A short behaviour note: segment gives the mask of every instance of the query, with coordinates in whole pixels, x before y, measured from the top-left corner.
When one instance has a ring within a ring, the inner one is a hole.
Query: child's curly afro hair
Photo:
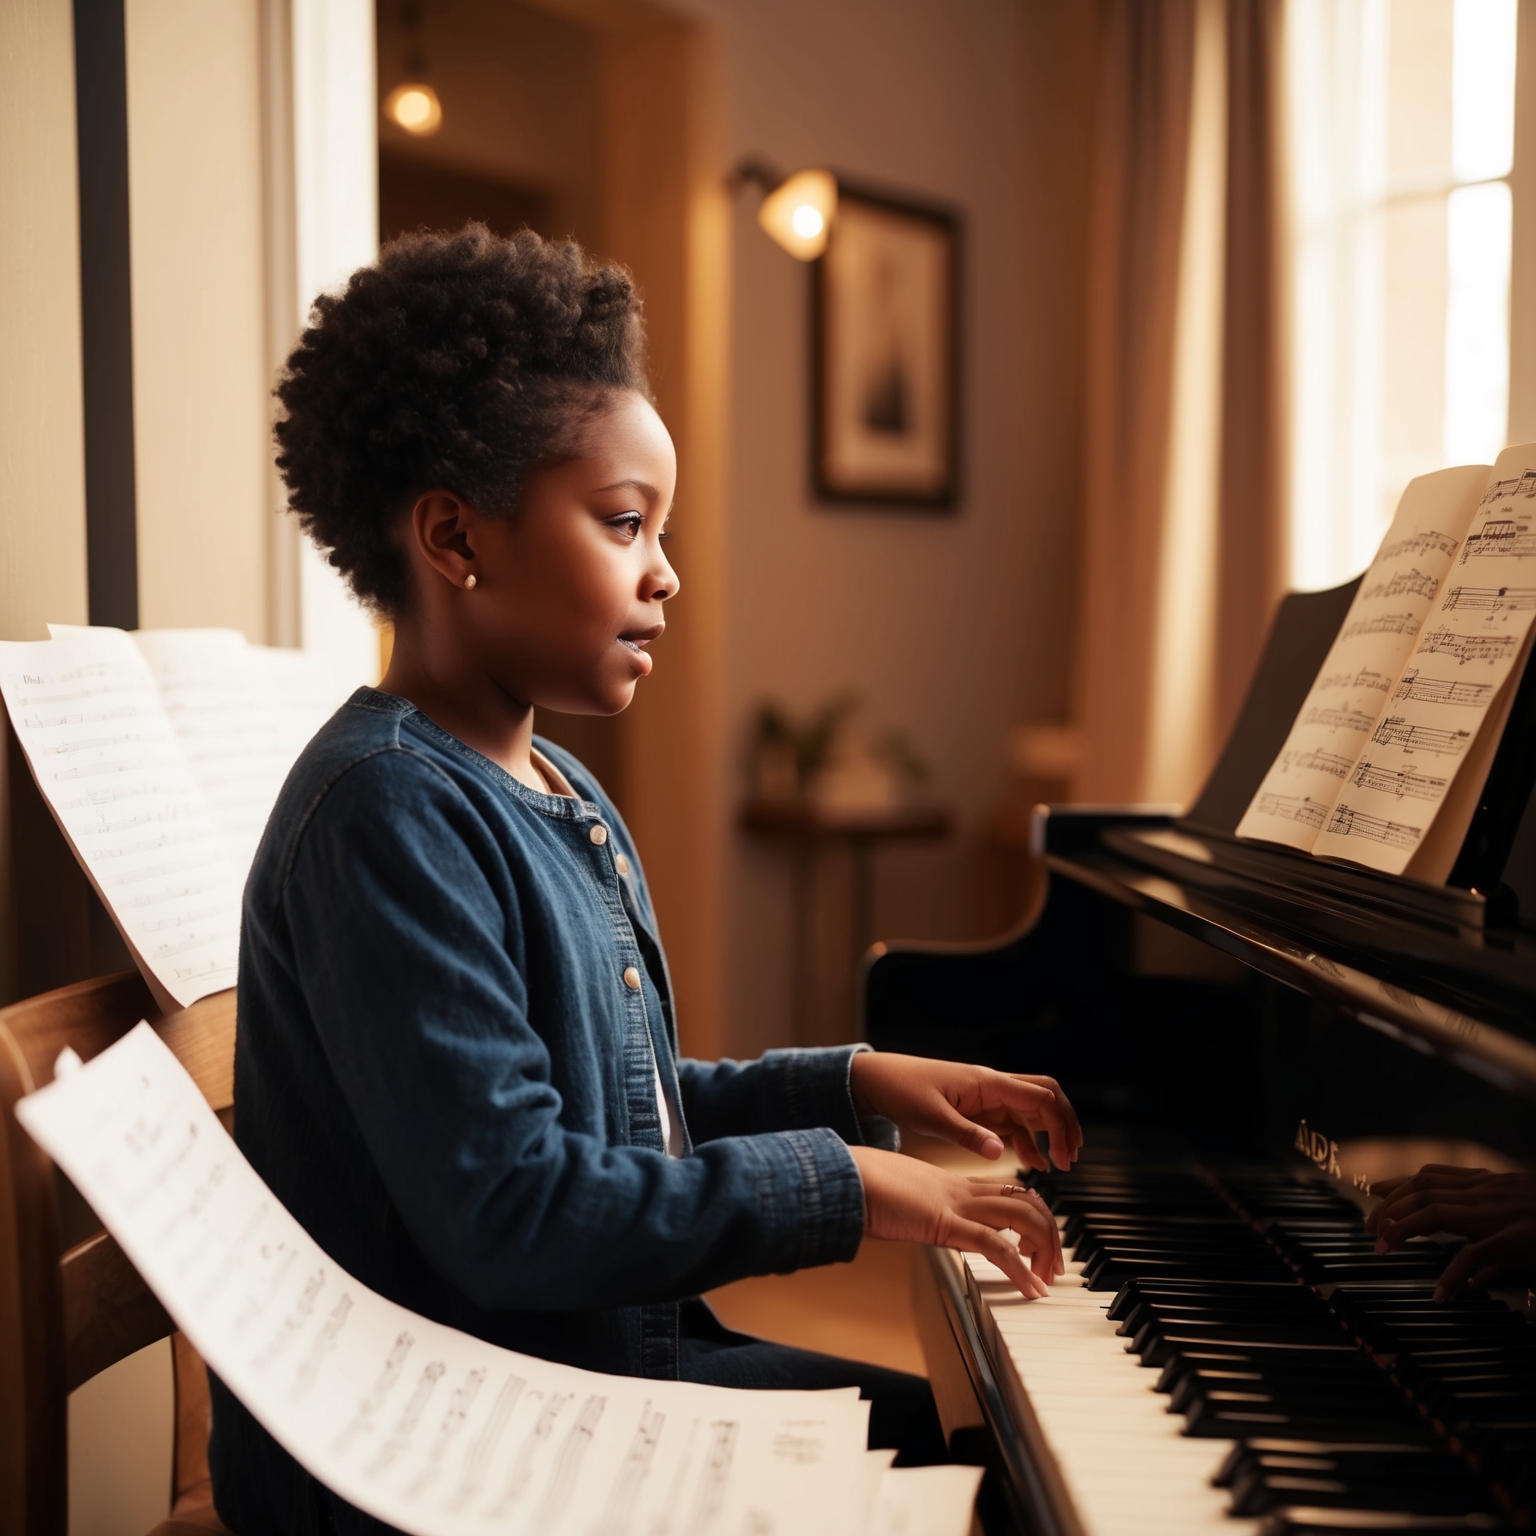
[[[580,428],[621,390],[648,394],[640,299],[626,271],[593,263],[574,242],[548,242],[529,230],[502,240],[477,223],[453,233],[418,233],[386,245],[376,263],[355,273],[341,294],[322,295],[275,391],[283,409],[275,430],[289,507],[366,604],[387,615],[400,612],[407,600],[407,562],[395,538],[400,514],[427,490],[449,489],[483,512],[512,512],[528,471],[573,453]]]

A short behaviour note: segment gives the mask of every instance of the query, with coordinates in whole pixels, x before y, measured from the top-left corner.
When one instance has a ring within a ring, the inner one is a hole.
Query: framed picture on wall
[[[841,184],[827,249],[813,267],[813,483],[821,500],[942,509],[952,507],[957,495],[959,335],[959,219],[951,212]]]

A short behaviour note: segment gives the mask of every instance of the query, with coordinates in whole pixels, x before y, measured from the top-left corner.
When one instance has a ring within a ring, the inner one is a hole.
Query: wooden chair
[[[87,1205],[20,1126],[13,1111],[18,1098],[52,1081],[54,1060],[67,1044],[87,1061],[147,1017],[200,1087],[211,1106],[226,1117],[232,1103],[235,993],[223,992],[162,1020],[140,975],[127,971],[44,993],[0,1011],[0,1433],[0,1536],[67,1536],[67,1401],[69,1392],[140,1348],[171,1335],[175,1362],[176,1428],[169,1518],[151,1536],[200,1536],[225,1530],[213,1512],[206,1457],[209,1420],[207,1379],[203,1364]]]

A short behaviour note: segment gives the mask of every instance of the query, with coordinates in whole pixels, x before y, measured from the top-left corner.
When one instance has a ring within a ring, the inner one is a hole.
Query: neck
[[[427,643],[421,627],[406,616],[397,623],[389,667],[379,686],[384,691],[405,699],[441,727],[530,787],[544,792],[549,788],[531,759],[534,713],[533,706],[512,696],[462,653]]]

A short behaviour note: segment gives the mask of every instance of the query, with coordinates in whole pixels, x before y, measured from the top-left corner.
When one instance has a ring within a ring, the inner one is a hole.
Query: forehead
[[[583,433],[579,461],[583,478],[595,486],[636,482],[656,489],[664,500],[670,500],[676,477],[676,451],[670,435],[653,406],[638,394],[627,393],[619,397],[611,407],[592,419]]]

